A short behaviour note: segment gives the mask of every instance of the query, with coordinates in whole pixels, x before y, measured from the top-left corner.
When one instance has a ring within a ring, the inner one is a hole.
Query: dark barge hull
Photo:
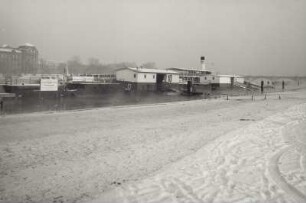
[[[6,93],[15,93],[17,97],[32,96],[36,94],[34,93],[40,90],[40,86],[38,85],[3,85],[3,88]]]
[[[155,83],[139,83],[122,81],[121,83],[120,81],[120,87],[123,91],[131,93],[131,92],[136,93],[143,93],[150,92],[148,93],[161,92],[175,92],[179,90],[179,86],[178,84],[166,83],[157,84]]]
[[[66,85],[66,90],[69,91],[74,91],[74,93],[76,96],[83,95],[99,95],[116,93],[117,92],[122,91],[122,89],[119,83],[101,83],[97,84],[93,83],[69,83],[67,84]]]
[[[203,95],[208,95],[212,93],[212,88],[211,84],[192,84],[192,89],[191,89],[189,94],[187,90],[188,88],[187,84],[180,84],[180,91],[182,94],[183,95],[189,95],[191,96],[196,95],[200,95],[205,94]]]
[[[40,91],[40,86],[38,85],[3,85],[2,87],[5,93],[13,93],[17,96],[15,97],[42,97],[40,96],[47,97],[55,97],[72,95],[74,93],[71,91],[66,91],[64,86],[59,86],[58,91]]]

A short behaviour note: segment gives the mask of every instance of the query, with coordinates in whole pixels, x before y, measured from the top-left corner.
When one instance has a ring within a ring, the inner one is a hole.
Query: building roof
[[[178,72],[185,71],[192,71],[201,72],[208,73],[212,73],[212,71],[208,70],[195,69],[183,68],[169,68],[166,70],[180,71]]]
[[[124,68],[116,70],[117,71],[127,69],[131,70],[135,72],[144,73],[154,73],[169,74],[178,74],[178,72],[169,70],[159,69],[155,69],[141,68],[137,68],[127,67],[129,68]]]
[[[7,47],[3,48],[0,47],[0,52],[5,52],[10,53],[14,52],[19,53],[23,53],[21,51],[13,48],[5,48]]]
[[[26,44],[21,45],[22,48],[22,46],[31,47],[36,47],[34,45],[29,43],[24,43]]]
[[[223,77],[235,77],[235,78],[239,77],[243,78],[243,76],[237,75],[229,75],[223,74],[219,74],[216,76]]]

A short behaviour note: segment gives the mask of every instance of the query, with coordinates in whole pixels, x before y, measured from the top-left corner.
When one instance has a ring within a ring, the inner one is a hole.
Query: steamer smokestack
[[[203,56],[202,55],[200,59],[201,61],[201,67],[204,72],[206,70],[205,63],[205,57]]]

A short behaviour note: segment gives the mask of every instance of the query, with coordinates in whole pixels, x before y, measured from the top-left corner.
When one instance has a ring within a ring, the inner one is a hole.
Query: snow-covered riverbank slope
[[[85,111],[47,114],[43,113],[0,117],[0,202],[109,202],[253,202],[257,201],[276,202],[305,202],[305,134],[306,94],[302,91],[282,93],[280,101],[278,93],[269,95],[266,100],[262,97],[256,97],[254,102],[250,97],[229,98],[231,100],[203,100],[143,106],[106,108]]]

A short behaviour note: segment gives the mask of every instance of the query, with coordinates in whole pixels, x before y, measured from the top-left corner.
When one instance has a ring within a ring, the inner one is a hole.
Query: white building
[[[244,77],[236,75],[208,75],[206,76],[201,76],[200,78],[200,82],[203,84],[213,84],[222,86],[223,85],[230,85],[236,83],[244,83]]]
[[[133,88],[139,90],[161,90],[163,87],[172,85],[180,83],[179,82],[179,75],[176,71],[166,70],[156,69],[138,68],[134,68],[128,67],[130,68],[123,68],[118,70],[117,69],[115,73],[116,77],[116,80],[123,83],[128,85],[127,88]]]

